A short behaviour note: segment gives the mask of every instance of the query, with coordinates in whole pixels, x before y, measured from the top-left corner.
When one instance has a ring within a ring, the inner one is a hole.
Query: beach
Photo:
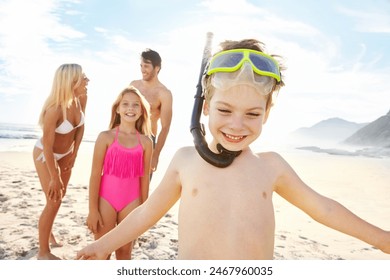
[[[382,228],[390,229],[390,157],[378,158],[330,155],[292,149],[279,152],[294,168],[304,181],[317,191],[338,201],[364,219]],[[4,151],[0,154],[0,260],[35,260],[38,246],[38,234],[37,227],[38,219],[44,205],[44,198],[33,163],[31,151]],[[274,260],[390,260],[390,256],[359,240],[328,228],[316,222],[274,193],[274,202],[276,225],[275,247]],[[52,248],[53,253],[63,259],[70,260],[74,259],[78,250],[93,241],[93,236],[87,229],[85,223],[88,212],[88,185],[94,144],[82,142],[67,192],[54,224],[53,232],[58,240],[64,246]],[[156,225],[139,237],[133,250],[133,260],[173,260],[177,258],[177,217],[178,205],[175,205]],[[152,176],[151,191],[155,188],[162,177],[175,148],[168,146],[162,154],[157,172]]]
[[[44,196],[33,163],[32,152],[0,152],[0,255],[0,259],[15,260],[35,260],[38,248],[38,231],[37,227],[39,216],[44,206]],[[68,188],[62,204],[53,226],[53,232],[62,247],[52,247],[52,253],[63,259],[70,260],[75,259],[77,251],[93,241],[93,236],[89,231],[85,224],[88,213],[88,186],[93,149],[93,144],[82,142]],[[157,259],[176,259],[177,251],[177,218],[168,212],[165,217],[146,233],[138,238],[133,250],[133,258],[138,260]],[[154,177],[159,180],[157,173]]]

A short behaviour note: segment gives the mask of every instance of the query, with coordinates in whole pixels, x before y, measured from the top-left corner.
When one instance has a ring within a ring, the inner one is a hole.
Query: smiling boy
[[[363,220],[335,201],[319,194],[304,183],[285,160],[279,154],[272,152],[256,153],[251,150],[250,146],[259,136],[270,112],[273,96],[283,85],[281,72],[285,69],[279,65],[275,58],[264,53],[264,45],[256,40],[244,40],[240,41],[227,41],[222,44],[222,51],[213,56],[204,77],[205,101],[203,112],[209,118],[208,126],[213,138],[208,148],[214,153],[218,153],[217,144],[231,151],[242,151],[227,168],[219,168],[204,161],[193,146],[179,149],[174,156],[161,182],[145,203],[136,209],[114,230],[110,232],[97,241],[78,252],[77,259],[103,259],[115,249],[136,238],[152,226],[180,199],[178,235],[179,243],[178,259],[272,259],[274,252],[275,220],[272,196],[274,192],[305,212],[315,220],[329,227],[362,240],[376,247],[386,253],[390,253],[390,232],[381,229]]]

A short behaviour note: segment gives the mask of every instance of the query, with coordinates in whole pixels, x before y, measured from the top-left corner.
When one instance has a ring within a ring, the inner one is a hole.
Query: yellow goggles
[[[266,76],[274,78],[277,82],[281,81],[279,66],[276,60],[272,57],[264,53],[257,51],[249,49],[234,49],[220,52],[213,56],[208,66],[207,75],[211,75],[215,73],[222,72],[229,73],[234,72],[240,69],[245,62],[250,63],[253,71],[257,74],[262,76]]]

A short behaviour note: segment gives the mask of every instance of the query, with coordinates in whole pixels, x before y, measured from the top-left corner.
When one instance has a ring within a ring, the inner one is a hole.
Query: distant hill
[[[357,123],[344,120],[340,118],[331,118],[317,123],[310,127],[300,128],[291,133],[291,136],[295,138],[306,142],[311,141],[324,141],[337,143],[344,141],[348,137],[352,135],[366,125],[368,123]]]
[[[385,115],[380,117],[376,120],[370,123],[357,131],[352,135],[345,140],[344,142],[348,144],[358,145],[365,146],[390,147],[390,111]]]

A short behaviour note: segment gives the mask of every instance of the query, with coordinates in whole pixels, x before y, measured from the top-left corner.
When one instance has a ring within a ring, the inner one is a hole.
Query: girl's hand
[[[101,216],[99,211],[90,211],[90,212],[87,218],[87,222],[86,223],[88,228],[92,233],[96,234],[98,230],[99,227],[103,227],[104,226],[102,217]]]

